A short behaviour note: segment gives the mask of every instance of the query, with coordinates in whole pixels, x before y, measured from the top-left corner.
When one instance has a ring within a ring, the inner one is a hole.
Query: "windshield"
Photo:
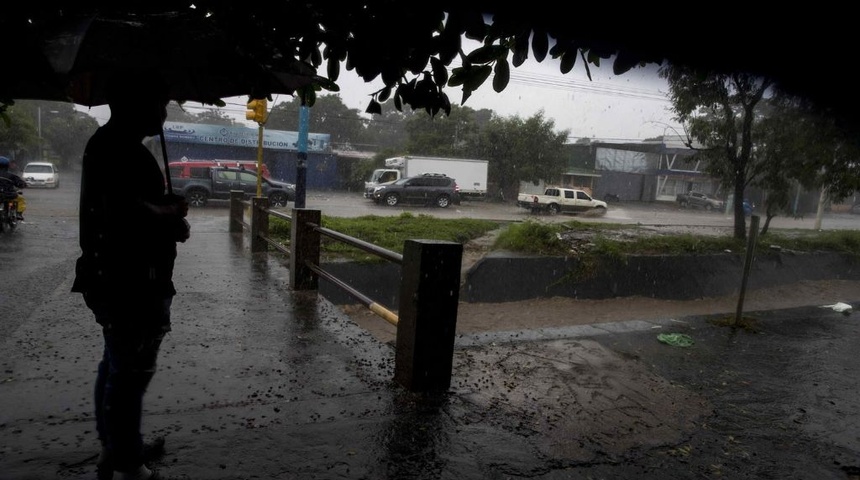
[[[43,173],[50,174],[54,172],[53,166],[47,165],[34,165],[30,164],[25,167],[24,172],[29,174],[36,173]]]

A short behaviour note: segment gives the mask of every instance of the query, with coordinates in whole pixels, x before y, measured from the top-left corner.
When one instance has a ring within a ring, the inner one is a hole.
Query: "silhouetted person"
[[[141,431],[142,399],[156,369],[156,360],[164,335],[171,330],[170,313],[171,303],[176,291],[172,280],[177,241],[184,242],[190,235],[186,220],[188,205],[183,198],[165,192],[165,179],[158,162],[142,142],[147,137],[159,134],[166,118],[167,90],[164,80],[144,72],[126,72],[115,75],[108,89],[107,97],[111,112],[110,120],[91,137],[84,151],[80,201],[80,245],[82,253],[77,262],[73,292],[80,292],[102,330],[104,342],[103,358],[99,364],[95,388],[95,411],[97,432],[102,448],[98,463],[99,478],[142,479],[165,478],[146,467]]]
[[[27,187],[26,182],[19,176],[10,171],[10,160],[6,157],[0,155],[0,178],[7,180],[15,189],[22,189]],[[16,193],[17,206],[16,215],[18,220],[22,221],[24,220],[23,213],[26,208],[26,204],[22,195]]]

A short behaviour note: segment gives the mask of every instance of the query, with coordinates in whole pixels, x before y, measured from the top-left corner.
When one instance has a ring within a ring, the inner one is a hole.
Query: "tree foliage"
[[[516,116],[506,118],[492,117],[479,134],[474,136],[466,151],[468,157],[489,160],[489,182],[497,186],[503,192],[505,198],[515,198],[518,191],[520,181],[531,181],[550,180],[559,177],[567,165],[567,159],[564,146],[569,134],[568,130],[556,131],[554,120],[545,118],[542,111],[526,119]]]
[[[10,119],[9,124],[0,123],[0,155],[7,156],[20,165],[33,161],[41,160],[52,161],[62,168],[80,164],[81,158],[87,141],[98,126],[96,120],[84,113],[77,111],[72,104],[61,102],[33,101],[19,101],[6,112]]]
[[[401,112],[394,108],[390,101],[383,105],[381,114],[373,115],[367,121],[365,131],[366,135],[365,144],[355,146],[360,150],[368,150],[383,151],[388,150],[405,152],[408,139],[406,133],[406,125],[408,121],[416,113],[409,111]]]
[[[742,239],[746,237],[745,215],[742,202],[745,197],[745,189],[755,177],[757,165],[754,158],[753,128],[757,120],[756,112],[757,107],[773,84],[772,80],[743,73],[724,74],[713,71],[673,65],[666,65],[660,69],[660,75],[668,80],[672,105],[678,121],[686,125],[691,141],[687,145],[692,148],[701,148],[697,158],[707,160],[707,170],[732,191],[736,200],[733,204],[735,238]],[[694,142],[702,147],[695,147]]]
[[[407,121],[405,127],[409,139],[406,148],[408,153],[419,155],[433,155],[451,157],[463,157],[467,155],[467,147],[479,133],[479,127],[477,121],[477,113],[473,108],[453,106],[449,115],[442,117],[430,117],[426,115],[413,115]]]
[[[362,143],[364,138],[364,120],[357,109],[351,109],[345,105],[338,94],[320,96],[308,112],[308,131],[331,134],[331,142],[338,148],[351,148],[350,143]],[[265,127],[271,129],[293,131],[299,131],[301,100],[295,96],[290,102],[281,102],[272,107]]]
[[[860,189],[860,149],[854,135],[840,127],[833,118],[822,114],[804,99],[778,91],[767,102],[756,130],[756,159],[759,175],[753,180],[752,184],[763,189],[767,196],[766,220],[761,233],[766,233],[771,219],[778,214],[790,212],[791,190],[801,187],[806,190],[824,190],[829,201],[838,202]]]
[[[819,8],[826,19],[814,19],[819,12],[807,9],[781,12],[780,22],[788,28],[803,28],[818,21],[830,27],[813,35],[782,36],[777,43],[768,29],[746,29],[743,35],[722,35],[718,42],[708,35],[687,35],[680,42],[676,29],[654,27],[666,23],[663,11],[638,7],[633,14],[638,20],[620,29],[607,28],[603,19],[615,15],[614,6],[578,7],[574,17],[560,10],[556,2],[532,2],[527,5],[511,2],[393,2],[385,0],[354,2],[295,1],[261,2],[226,2],[218,0],[139,2],[105,2],[101,0],[80,0],[70,3],[36,1],[18,4],[0,17],[0,26],[8,38],[21,39],[7,61],[17,73],[0,79],[0,109],[14,99],[8,93],[17,90],[36,91],[27,81],[55,86],[41,77],[46,65],[34,45],[46,27],[56,20],[97,12],[150,13],[180,12],[194,14],[224,33],[232,44],[258,64],[287,72],[299,60],[317,74],[314,83],[297,92],[306,104],[312,105],[321,91],[339,91],[337,83],[342,69],[353,71],[366,81],[382,80],[383,86],[371,94],[366,112],[377,114],[388,100],[398,109],[408,106],[434,115],[448,112],[452,104],[442,87],[460,87],[462,106],[479,87],[503,91],[510,82],[511,71],[530,59],[541,62],[551,58],[563,74],[579,68],[589,75],[591,67],[610,61],[617,76],[644,64],[673,64],[722,73],[742,72],[775,78],[788,91],[807,94],[857,127],[857,101],[841,93],[854,87],[851,75],[822,75],[816,65],[843,65],[850,54],[853,15]],[[747,25],[771,22],[772,13],[765,9],[746,9],[743,16]],[[722,31],[724,19],[714,16],[697,18],[698,31]]]

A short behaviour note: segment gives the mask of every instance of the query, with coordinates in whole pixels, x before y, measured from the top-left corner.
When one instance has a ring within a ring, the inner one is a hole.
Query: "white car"
[[[59,172],[54,164],[47,162],[31,162],[26,165],[23,170],[21,176],[26,183],[28,187],[36,187],[59,188]]]

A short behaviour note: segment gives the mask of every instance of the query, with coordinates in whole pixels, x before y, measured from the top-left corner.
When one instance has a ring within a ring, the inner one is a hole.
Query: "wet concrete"
[[[244,237],[229,234],[220,219],[192,218],[193,240],[181,246],[176,278],[179,293],[174,304],[174,328],[165,341],[158,371],[146,399],[145,433],[167,436],[167,454],[155,465],[165,473],[196,479],[548,479],[852,478],[860,469],[860,406],[856,342],[860,329],[856,317],[817,307],[749,313],[756,321],[748,331],[719,326],[706,317],[630,322],[457,337],[451,390],[438,396],[407,393],[392,381],[394,351],[352,323],[334,304],[316,293],[293,293],[287,287],[287,272],[278,255],[250,255]],[[96,443],[90,398],[101,339],[97,327],[79,297],[69,293],[73,273],[56,268],[57,276],[44,297],[31,297],[32,305],[0,341],[0,479],[94,478]],[[660,332],[688,333],[696,343],[687,349],[658,342]]]

